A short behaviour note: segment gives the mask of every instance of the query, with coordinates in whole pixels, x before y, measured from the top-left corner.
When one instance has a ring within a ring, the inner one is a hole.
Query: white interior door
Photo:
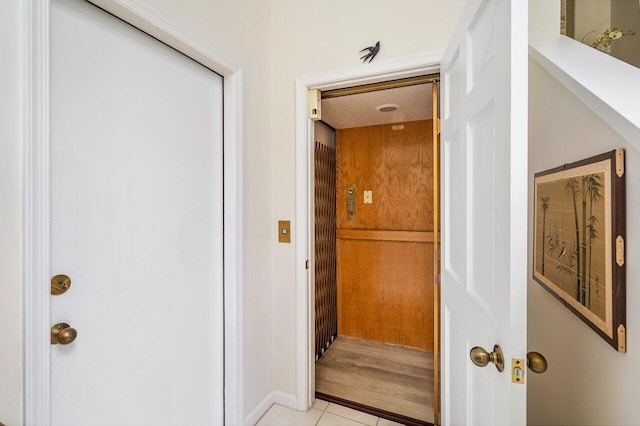
[[[526,423],[526,385],[512,382],[511,359],[526,360],[527,151],[527,2],[515,0],[470,0],[442,61],[443,90],[442,103],[442,224],[443,228],[442,251],[442,424],[518,425]],[[470,350],[477,345],[493,352],[494,344],[503,348],[505,369],[501,374],[492,363],[482,369],[470,361]]]
[[[51,296],[51,324],[65,322],[78,331],[77,339],[70,344],[51,346],[51,424],[56,425],[206,425],[223,424],[222,77],[147,35],[82,0],[53,0],[51,8],[51,275],[67,274],[73,283],[65,294]]]

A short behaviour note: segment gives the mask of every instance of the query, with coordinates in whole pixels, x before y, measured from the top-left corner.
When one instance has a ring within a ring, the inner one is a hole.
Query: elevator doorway
[[[315,243],[316,397],[349,406],[404,424],[436,424],[439,401],[439,290],[438,286],[439,212],[439,154],[438,75],[432,75],[322,93],[321,121],[315,122]]]

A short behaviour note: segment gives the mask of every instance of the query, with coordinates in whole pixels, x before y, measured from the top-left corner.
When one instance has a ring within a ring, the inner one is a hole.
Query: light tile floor
[[[393,426],[402,424],[384,419],[343,406],[316,399],[312,408],[305,412],[295,410],[276,404],[273,405],[258,422],[256,426],[286,426],[290,425],[301,426],[360,426],[364,425],[371,426]]]

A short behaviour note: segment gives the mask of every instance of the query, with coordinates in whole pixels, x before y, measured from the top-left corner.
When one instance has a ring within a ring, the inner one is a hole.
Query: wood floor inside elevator
[[[399,346],[340,336],[329,348],[325,354],[316,364],[316,394],[324,398],[328,396],[342,402],[346,401],[354,403],[360,409],[368,407],[419,421],[412,424],[426,424],[433,423],[434,410],[433,405],[433,353]]]

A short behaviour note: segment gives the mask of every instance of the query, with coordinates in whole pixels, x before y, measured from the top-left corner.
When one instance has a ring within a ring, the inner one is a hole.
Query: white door
[[[211,425],[223,423],[222,77],[147,35],[82,0],[53,0],[51,11],[51,143],[50,152],[51,216],[51,275],[67,274],[72,282],[67,293],[51,296],[51,324],[67,323],[79,333],[75,342],[51,346],[51,423],[55,425]]]
[[[442,253],[442,424],[518,425],[526,423],[526,385],[512,382],[511,361],[526,359],[527,213],[527,2],[519,0],[470,0],[442,61],[443,90],[442,103]],[[500,345],[504,355],[504,370],[501,374],[492,362],[482,369],[470,361],[470,350],[477,345],[492,353],[494,345]]]

